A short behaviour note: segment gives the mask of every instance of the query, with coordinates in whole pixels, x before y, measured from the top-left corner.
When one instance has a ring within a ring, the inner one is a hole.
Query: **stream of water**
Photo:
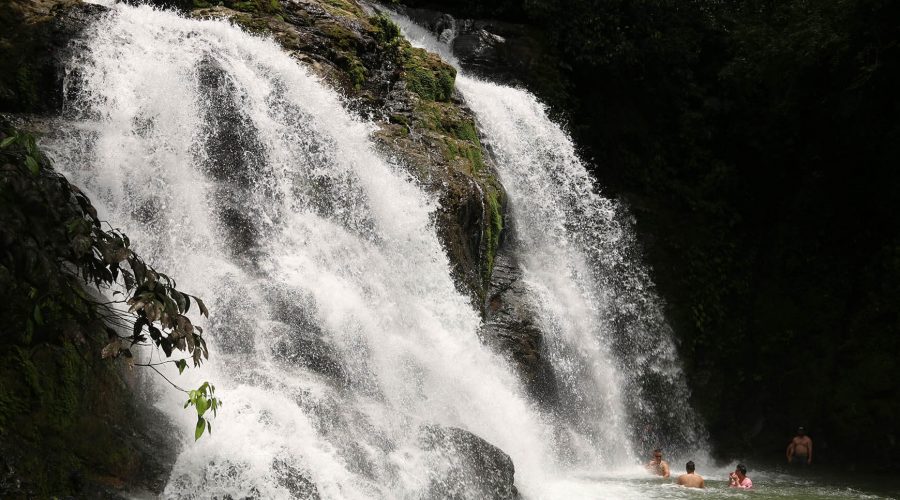
[[[110,9],[85,36],[85,48],[68,65],[65,106],[59,127],[42,141],[59,170],[89,195],[105,220],[127,233],[145,260],[178,279],[180,289],[202,296],[212,312],[206,326],[212,357],[202,368],[166,374],[186,388],[212,380],[225,404],[209,436],[189,442],[196,416],[181,408],[183,395],[161,386],[157,403],[183,431],[185,442],[163,496],[170,498],[404,498],[479,497],[475,476],[496,471],[460,469],[458,456],[428,440],[434,433],[459,428],[503,450],[513,459],[517,489],[526,498],[682,498],[692,494],[647,478],[636,464],[649,442],[664,441],[681,456],[703,456],[705,433],[688,407],[673,344],[618,207],[598,194],[565,133],[548,120],[542,106],[529,93],[461,76],[457,84],[476,115],[510,198],[528,283],[548,340],[548,356],[560,376],[564,396],[555,410],[540,409],[527,395],[510,365],[479,342],[480,316],[454,287],[449,264],[430,221],[436,202],[399,166],[377,155],[369,138],[376,125],[347,112],[341,98],[272,41],[250,35],[224,21],[194,20],[149,7],[109,3]]]

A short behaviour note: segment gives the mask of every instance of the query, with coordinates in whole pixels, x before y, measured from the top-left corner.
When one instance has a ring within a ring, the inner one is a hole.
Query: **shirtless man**
[[[792,439],[787,448],[786,455],[788,463],[792,465],[808,465],[812,463],[813,444],[811,439],[805,435],[805,430],[802,426],[797,429],[797,435]]]
[[[669,466],[666,462],[662,460],[662,453],[660,448],[653,451],[653,458],[646,466],[647,470],[656,475],[666,478],[670,477],[670,473]]]
[[[677,484],[687,487],[694,488],[705,488],[705,483],[703,478],[699,475],[695,473],[695,465],[693,461],[688,461],[686,464],[686,473],[679,476],[677,480]]]

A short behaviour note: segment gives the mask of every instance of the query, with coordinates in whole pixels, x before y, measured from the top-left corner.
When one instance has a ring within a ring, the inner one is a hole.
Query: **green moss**
[[[365,70],[364,66],[360,63],[358,59],[353,59],[349,68],[348,71],[351,83],[353,84],[354,88],[360,88],[365,81]]]
[[[490,279],[493,269],[495,256],[500,243],[500,238],[504,226],[502,192],[497,185],[496,179],[492,177],[488,183],[485,193],[486,209],[487,213],[488,223],[484,224],[485,252],[484,266],[483,269],[485,282]]]
[[[403,56],[403,79],[406,83],[408,89],[416,94],[422,99],[432,101],[448,101],[452,95],[456,76],[456,70],[442,61],[438,56],[418,48],[406,47]]]
[[[338,23],[332,22],[331,22],[317,26],[319,30],[334,41],[338,47],[344,50],[352,49],[355,45],[354,40],[355,36],[354,32]]]
[[[402,39],[400,28],[389,18],[383,14],[379,14],[369,18],[369,22],[373,26],[375,33],[375,37],[379,44],[383,46],[389,46],[399,43]]]
[[[225,1],[225,5],[235,10],[251,13],[266,13],[270,14],[282,11],[282,7],[279,0],[254,0],[230,1]],[[203,0],[194,0],[196,7],[198,3],[208,3]]]
[[[452,163],[461,159],[466,165],[465,171],[469,174],[475,174],[481,171],[484,166],[482,146],[479,140],[474,121],[457,106],[449,102],[425,101],[420,101],[416,108],[417,124],[442,137],[441,147],[445,157]]]
[[[255,17],[249,14],[244,13],[235,15],[230,19],[241,26],[251,33],[260,34],[267,34],[271,32],[269,25],[266,19]]]
[[[334,14],[341,16],[345,16],[349,14],[353,17],[364,18],[364,11],[354,2],[349,0],[322,0],[322,6]]]

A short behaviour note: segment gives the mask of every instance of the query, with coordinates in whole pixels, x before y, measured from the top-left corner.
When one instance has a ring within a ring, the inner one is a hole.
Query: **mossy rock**
[[[504,195],[479,139],[474,118],[454,97],[456,70],[434,54],[411,46],[401,35],[399,27],[384,15],[367,16],[357,2],[350,0],[322,0],[318,2],[285,3],[279,14],[268,14],[262,11],[240,12],[221,6],[193,11],[194,17],[227,17],[255,33],[268,34],[348,97],[348,104],[368,116],[384,116],[376,137],[390,154],[403,158],[411,173],[441,200],[442,208],[436,216],[439,235],[448,253],[460,290],[474,299],[472,303],[481,308],[493,264],[493,257],[502,239]]]
[[[227,7],[239,11],[253,13],[275,14],[282,11],[282,6],[279,0],[241,0],[237,1],[231,0],[224,0],[221,4]],[[206,0],[194,0],[194,7],[207,7],[211,6]]]
[[[404,49],[403,66],[403,79],[406,83],[407,88],[423,99],[433,101],[448,101],[453,94],[456,74],[456,69],[445,63],[436,55],[419,48],[408,47]]]

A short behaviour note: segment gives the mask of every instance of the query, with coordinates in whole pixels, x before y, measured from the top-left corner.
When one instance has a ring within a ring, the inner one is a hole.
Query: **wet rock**
[[[519,497],[514,482],[514,465],[510,457],[500,449],[474,434],[459,428],[430,425],[421,428],[420,439],[421,445],[429,454],[428,460],[431,466],[429,487],[423,498],[432,499],[514,499]]]
[[[253,32],[270,35],[295,57],[348,97],[349,107],[380,120],[374,139],[385,156],[396,158],[422,186],[439,200],[440,206],[434,217],[438,235],[447,253],[459,290],[471,298],[473,305],[480,308],[484,301],[493,259],[502,229],[502,212],[505,196],[490,159],[481,145],[473,117],[453,88],[455,70],[434,55],[412,47],[386,18],[373,15],[353,0],[325,2],[298,0],[281,3],[277,14],[243,7],[229,0],[219,6],[191,10],[191,16],[227,18]]]
[[[340,360],[341,355],[323,336],[321,331],[317,327],[308,325],[299,324],[297,325],[274,325],[271,333],[274,340],[272,347],[273,355],[275,359],[294,366],[302,367],[320,374],[343,385],[349,379]]]
[[[292,499],[303,500],[319,500],[320,498],[317,487],[302,471],[283,460],[276,460],[273,463],[272,468],[278,482],[286,491]]]
[[[429,29],[442,41],[448,44],[461,65],[467,72],[509,84],[520,84],[523,76],[551,79],[556,75],[556,60],[546,51],[547,44],[538,31],[525,25],[494,20],[457,18],[449,14],[429,9],[405,8],[401,11],[420,25]]]
[[[226,246],[235,257],[253,263],[261,236],[267,233],[267,224],[260,220],[252,203],[253,191],[264,177],[264,149],[252,122],[236,100],[235,85],[216,61],[206,57],[199,63],[199,83],[206,97],[201,104],[207,126],[205,130],[198,131],[198,147],[202,149],[203,167],[207,174],[217,180],[214,195],[218,222],[228,242]]]
[[[80,49],[78,43],[72,44],[90,25],[93,20],[108,10],[103,6],[82,3],[78,0],[11,0],[0,6],[0,112],[15,113],[42,113],[58,111],[61,107],[63,98],[62,88],[64,73],[63,66],[72,52]]]
[[[522,279],[522,270],[515,258],[510,244],[502,247],[495,260],[494,272],[491,279],[489,295],[485,309],[485,319],[481,334],[484,341],[498,352],[510,356],[517,366],[524,383],[533,397],[544,405],[553,406],[558,397],[555,375],[551,364],[542,353],[542,333],[535,323],[535,314],[525,285]]]

